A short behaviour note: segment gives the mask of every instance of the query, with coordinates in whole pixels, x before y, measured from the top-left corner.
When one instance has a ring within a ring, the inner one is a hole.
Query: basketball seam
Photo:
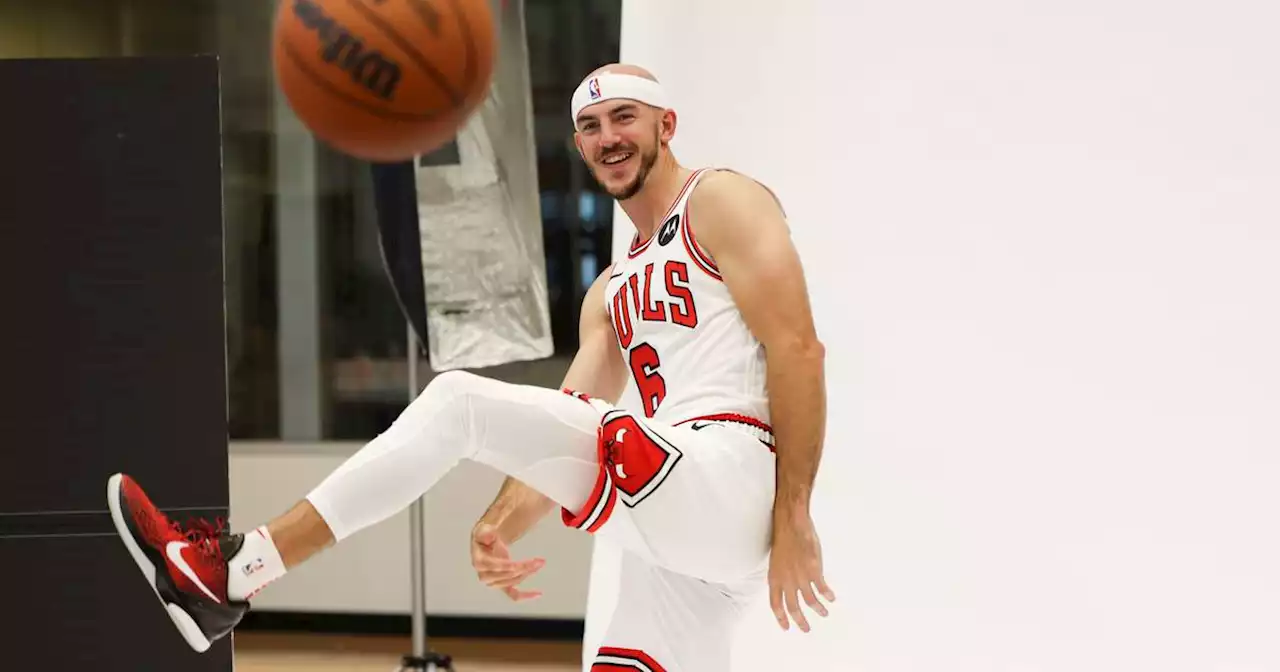
[[[457,0],[447,0],[452,7],[460,30],[460,34],[464,39],[466,55],[466,60],[463,81],[470,82],[474,77],[477,65],[476,48],[469,30],[470,26],[465,14],[459,5]],[[417,14],[424,24],[429,28],[430,22],[426,15],[429,10],[423,0],[406,0],[410,8]]]
[[[461,99],[441,72],[430,64],[424,56],[414,48],[412,44],[402,36],[382,17],[365,6],[361,4],[359,0],[347,0],[348,4],[355,10],[366,18],[374,27],[380,31],[397,46],[413,61],[421,68],[428,77],[447,94],[454,109],[461,105]]]
[[[457,0],[448,0],[454,11],[460,30],[460,34],[464,39],[466,54],[466,60],[464,81],[471,82],[474,76],[477,63],[476,48],[469,29],[470,25]],[[423,0],[409,0],[411,5],[420,4]]]

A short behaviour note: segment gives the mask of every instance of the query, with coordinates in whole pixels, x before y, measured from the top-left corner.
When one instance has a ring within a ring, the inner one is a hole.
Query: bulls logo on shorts
[[[602,426],[601,439],[607,448],[605,458],[620,498],[628,507],[634,508],[660,486],[683,455],[674,445],[639,422],[632,415],[622,412],[615,412],[606,416]]]

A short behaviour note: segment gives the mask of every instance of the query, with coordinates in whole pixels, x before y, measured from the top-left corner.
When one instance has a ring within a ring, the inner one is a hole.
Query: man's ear
[[[660,139],[663,144],[668,144],[673,138],[676,131],[678,120],[676,112],[671,109],[663,110],[661,121],[661,126]]]

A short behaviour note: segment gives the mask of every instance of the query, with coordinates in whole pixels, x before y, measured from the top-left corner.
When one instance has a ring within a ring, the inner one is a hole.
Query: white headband
[[[635,100],[639,102],[663,109],[669,107],[667,94],[659,83],[645,78],[632,75],[607,73],[587,79],[580,84],[572,97],[572,119],[576,126],[578,116],[585,107],[607,100],[621,98]]]

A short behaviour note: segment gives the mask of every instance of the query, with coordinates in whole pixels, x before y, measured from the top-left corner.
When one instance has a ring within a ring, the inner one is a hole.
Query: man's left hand
[[[824,617],[828,615],[827,607],[817,598],[819,594],[829,602],[835,601],[835,594],[827,585],[824,578],[820,543],[809,512],[775,511],[769,574],[770,605],[782,630],[790,630],[789,616],[804,633],[811,630],[800,606],[801,599],[816,613]]]

